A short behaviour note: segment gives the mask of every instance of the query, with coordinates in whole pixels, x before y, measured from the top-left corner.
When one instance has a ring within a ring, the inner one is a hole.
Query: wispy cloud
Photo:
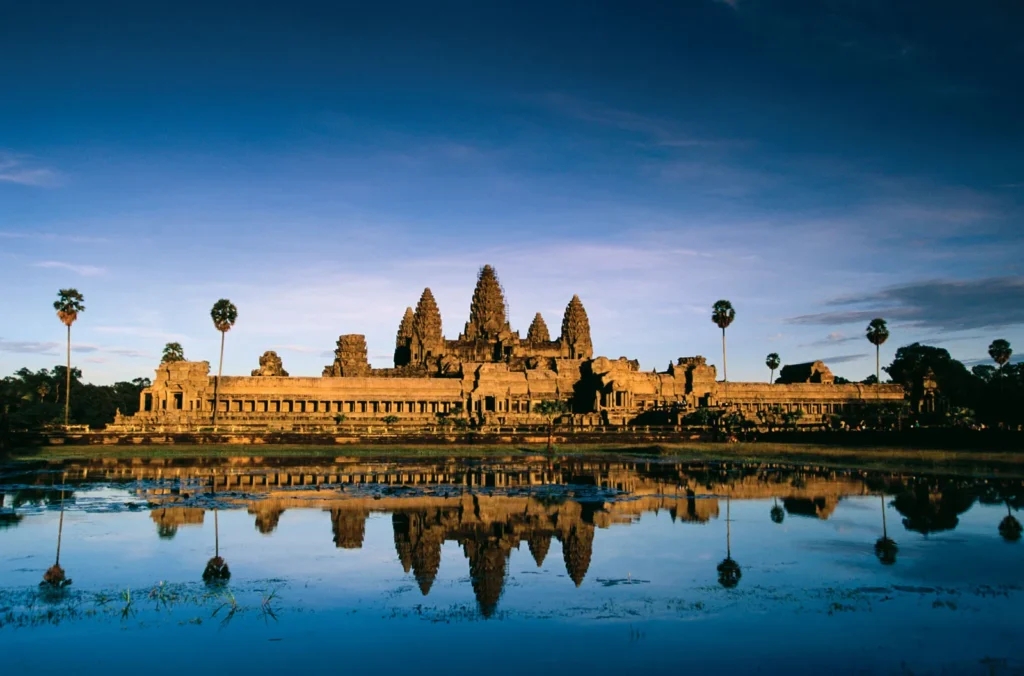
[[[831,364],[838,364],[852,362],[867,358],[871,355],[864,353],[866,354],[849,354],[828,356],[820,359],[822,361],[826,363],[826,365]]]
[[[37,354],[56,355],[60,345],[55,342],[23,341],[11,341],[0,339],[0,352],[5,352],[25,354]]]
[[[1024,277],[993,277],[970,280],[930,280],[889,287],[875,293],[832,300],[826,305],[835,306],[867,306],[862,308],[841,310],[797,316],[785,320],[792,324],[826,325],[845,324],[869,321],[875,317],[883,317],[889,320],[901,320],[910,326],[951,331],[1003,327],[1024,324]]]
[[[669,148],[679,148],[736,145],[738,141],[706,136],[694,135],[685,133],[674,124],[659,118],[604,106],[576,98],[562,93],[553,92],[539,97],[541,104],[556,113],[577,120],[636,134],[643,137],[645,141],[653,145]]]
[[[13,231],[0,231],[0,239],[17,239],[38,240],[57,241],[77,243],[106,243],[111,241],[109,238],[85,236],[72,234],[49,232]]]
[[[801,345],[800,347],[814,347],[831,345],[860,340],[864,340],[863,336],[849,336],[839,331],[835,331],[830,333],[823,339]]]
[[[51,356],[61,356],[65,348],[65,344],[54,341],[33,341],[5,340],[0,337],[0,352],[5,352],[21,354],[37,354]],[[73,343],[71,347],[72,352],[78,354],[106,354],[130,358],[154,358],[150,354],[139,350],[88,344]]]
[[[35,267],[53,269],[63,269],[68,270],[83,276],[98,276],[106,274],[106,268],[90,265],[83,265],[57,261],[44,261],[33,264]]]
[[[59,181],[59,175],[54,170],[40,165],[27,156],[8,152],[0,151],[0,182],[36,187],[50,187],[56,185]]]

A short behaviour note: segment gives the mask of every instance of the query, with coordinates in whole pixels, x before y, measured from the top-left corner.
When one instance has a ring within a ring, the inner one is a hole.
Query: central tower
[[[507,318],[506,304],[503,291],[492,266],[484,265],[478,274],[478,281],[472,298],[469,320],[466,324],[462,339],[469,341],[496,341],[507,339],[511,331]]]

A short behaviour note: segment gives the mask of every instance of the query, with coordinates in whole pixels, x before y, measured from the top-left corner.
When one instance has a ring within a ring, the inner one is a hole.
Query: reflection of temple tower
[[[827,520],[835,510],[839,501],[839,497],[835,496],[807,498],[787,497],[783,498],[783,503],[786,513],[796,516],[806,516],[815,517],[823,520]]]
[[[563,550],[563,556],[567,572],[578,588],[581,584],[588,570],[591,561],[594,533],[594,525],[585,523],[579,523],[571,526],[567,535],[561,538]]]
[[[538,531],[534,531],[529,534],[528,543],[529,550],[535,561],[538,568],[542,566],[550,547],[551,537],[551,533]]]
[[[396,550],[406,573],[411,570],[423,595],[427,596],[438,573],[444,536],[443,527],[436,523],[431,524],[428,516],[423,514],[401,514],[397,513],[392,515],[392,520]]]
[[[346,509],[332,509],[331,513],[334,542],[338,548],[355,549],[361,548],[365,534],[365,523],[368,516],[366,512]]]
[[[249,514],[256,514],[256,530],[263,535],[269,535],[274,532],[285,510],[275,504],[273,500],[268,500],[255,503],[249,506]]]
[[[510,549],[505,546],[503,540],[481,534],[464,538],[462,544],[469,563],[471,581],[481,614],[485,617],[491,617],[495,611],[503,590]]]
[[[205,510],[199,508],[173,507],[155,509],[150,512],[151,519],[156,523],[159,538],[172,539],[176,534],[179,526],[188,525],[199,525],[203,523]]]

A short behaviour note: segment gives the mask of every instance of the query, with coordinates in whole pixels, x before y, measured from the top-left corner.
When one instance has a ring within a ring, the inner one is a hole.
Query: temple
[[[290,377],[276,352],[265,352],[251,376],[223,376],[218,384],[207,361],[161,363],[152,385],[141,393],[140,410],[132,416],[119,415],[108,430],[141,431],[160,428],[197,429],[210,424],[217,389],[218,423],[239,430],[331,429],[343,423],[353,428],[363,425],[527,425],[547,422],[536,406],[546,400],[562,401],[574,426],[626,426],[640,424],[678,424],[682,417],[703,407],[734,411],[752,420],[768,409],[820,422],[826,416],[905,399],[900,385],[836,384],[827,366],[820,361],[783,367],[779,383],[718,382],[716,368],[700,356],[679,358],[663,371],[641,372],[635,359],[595,357],[588,316],[581,299],[575,295],[566,303],[559,336],[553,341],[544,318],[537,312],[524,338],[510,326],[505,295],[494,268],[486,264],[480,271],[470,305],[469,319],[456,340],[445,338],[440,310],[430,289],[424,289],[415,308],[407,307],[397,329],[393,368],[371,368],[364,335],[340,335],[332,361],[319,377]]]

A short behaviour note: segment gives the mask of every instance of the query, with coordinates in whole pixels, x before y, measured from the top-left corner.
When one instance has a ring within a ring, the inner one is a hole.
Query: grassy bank
[[[666,444],[558,444],[553,451],[555,455],[592,458],[596,460],[629,457],[654,461],[695,462],[723,462],[800,465],[892,471],[921,471],[970,475],[1024,476],[1024,451],[962,451],[884,447],[852,447],[811,444],[686,442]],[[130,459],[238,458],[369,459],[499,459],[546,455],[545,445],[439,445],[381,446],[249,445],[175,445],[118,446],[51,446],[15,451],[5,459],[11,462],[97,458]]]

